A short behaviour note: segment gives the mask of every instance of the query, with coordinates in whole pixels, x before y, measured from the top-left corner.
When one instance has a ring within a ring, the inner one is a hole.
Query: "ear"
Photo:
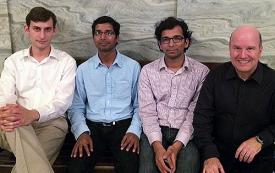
[[[116,42],[118,45],[119,41],[119,36],[116,36]]]
[[[58,30],[55,26],[53,29],[53,34],[55,35],[58,31]]]
[[[189,46],[190,42],[190,40],[189,39],[185,39],[185,48],[187,48]]]
[[[163,52],[163,50],[162,50],[160,42],[158,40],[158,46],[160,51]]]
[[[24,32],[28,34],[30,31],[30,29],[28,25],[26,23],[24,26]]]

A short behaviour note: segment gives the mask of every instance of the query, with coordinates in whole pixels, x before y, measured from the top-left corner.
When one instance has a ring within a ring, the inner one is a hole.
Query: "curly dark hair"
[[[163,31],[168,29],[172,29],[177,26],[180,26],[182,29],[184,38],[188,40],[189,40],[189,45],[184,50],[185,53],[188,48],[189,48],[191,43],[191,39],[192,31],[189,30],[188,26],[184,20],[180,18],[170,17],[168,17],[163,20],[155,24],[155,38],[160,42],[162,34]]]

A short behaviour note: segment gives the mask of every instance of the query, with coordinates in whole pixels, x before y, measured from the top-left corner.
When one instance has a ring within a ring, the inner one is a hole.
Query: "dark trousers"
[[[138,169],[138,154],[134,153],[130,151],[121,150],[121,142],[131,122],[131,119],[122,121],[124,122],[113,126],[105,126],[95,123],[88,121],[87,120],[87,124],[91,132],[91,136],[93,143],[93,151],[91,157],[85,155],[81,158],[77,157],[71,159],[70,164],[68,170],[69,173],[89,173],[94,172],[94,168],[96,163],[98,159],[104,152],[108,148],[112,153],[114,157],[115,163],[115,173],[136,173]]]
[[[223,166],[226,173],[228,172],[231,173],[272,173],[273,165],[272,155],[270,154],[269,153],[269,152],[272,153],[272,150],[269,150],[268,148],[263,150],[266,150],[261,152],[265,152],[263,153],[260,152],[259,154],[255,156],[254,160],[250,163],[247,163],[241,162],[234,157],[234,153],[224,152],[220,152],[221,160],[221,162]],[[267,153],[266,155],[264,154]]]
[[[185,147],[180,150],[177,156],[176,167],[176,173],[198,173],[200,164],[199,161],[199,155],[198,150],[194,143],[191,140]],[[155,163],[155,157],[154,152],[152,146],[150,146],[148,139],[144,133],[141,134],[140,149],[140,160],[139,173],[158,173],[160,172],[157,167]],[[166,150],[170,145],[172,145],[178,133],[178,129],[174,129],[167,127],[163,127],[162,125],[161,129],[162,135],[162,144]]]

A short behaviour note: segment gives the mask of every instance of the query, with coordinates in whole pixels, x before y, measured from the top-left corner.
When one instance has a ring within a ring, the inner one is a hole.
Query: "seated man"
[[[155,34],[160,50],[164,52],[164,56],[145,66],[141,72],[139,86],[139,94],[140,116],[143,124],[144,134],[141,135],[140,173],[156,173],[159,171],[163,173],[177,172],[178,173],[197,173],[199,168],[199,157],[197,149],[192,141],[193,125],[192,127],[193,112],[202,84],[209,70],[206,66],[191,58],[185,55],[186,50],[188,49],[191,43],[191,34],[186,23],[181,19],[177,19],[173,17],[169,17],[156,25]]]
[[[203,162],[203,173],[271,173],[273,165],[273,150],[275,135],[275,72],[267,66],[259,62],[263,50],[261,36],[260,32],[254,27],[250,26],[240,26],[232,32],[230,39],[229,46],[231,61],[223,64],[210,72],[205,81],[201,91],[195,111],[194,122],[193,122],[195,133],[194,131],[195,141],[199,148]]]
[[[102,16],[95,20],[92,25],[93,40],[95,45],[99,52],[78,67],[76,78],[76,86],[75,93],[72,105],[68,112],[72,127],[72,132],[77,140],[72,151],[72,157],[70,165],[68,169],[70,173],[87,173],[93,172],[94,167],[100,155],[102,155],[105,149],[109,148],[114,155],[115,163],[115,171],[118,173],[136,173],[138,168],[139,138],[141,131],[141,125],[138,113],[137,88],[138,79],[140,71],[140,66],[137,62],[122,54],[116,48],[117,43],[118,45],[120,24],[110,17],[106,16]]]
[[[54,13],[42,7],[34,7],[26,17],[26,23],[24,30],[31,42],[30,48],[19,51],[15,53],[6,59],[0,80],[0,146],[14,153],[16,160],[16,165],[11,172],[30,173],[48,173],[53,172],[51,165],[55,160],[64,141],[68,128],[66,119],[64,117],[65,112],[72,102],[75,83],[75,77],[76,65],[75,61],[70,55],[51,46],[51,41],[56,32],[56,17]]]

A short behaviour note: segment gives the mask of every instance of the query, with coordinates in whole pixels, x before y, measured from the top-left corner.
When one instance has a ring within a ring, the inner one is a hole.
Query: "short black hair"
[[[92,33],[94,37],[96,25],[99,24],[109,23],[110,24],[113,26],[113,29],[115,33],[116,37],[119,36],[120,32],[120,24],[115,20],[111,17],[107,16],[102,16],[100,17],[95,20],[94,21],[92,25]]]
[[[189,44],[187,48],[184,49],[184,53],[188,49],[191,43],[191,39],[192,31],[190,31],[187,24],[183,19],[179,18],[172,17],[168,17],[163,20],[155,24],[155,38],[160,42],[162,34],[163,31],[168,29],[172,29],[177,26],[180,26],[182,29],[184,38],[188,40],[189,40]]]
[[[51,11],[43,7],[35,7],[33,8],[32,8],[26,17],[26,22],[27,26],[30,26],[31,21],[36,22],[45,22],[49,20],[51,17],[53,21],[53,25],[54,29],[56,27],[57,19],[55,14]]]

